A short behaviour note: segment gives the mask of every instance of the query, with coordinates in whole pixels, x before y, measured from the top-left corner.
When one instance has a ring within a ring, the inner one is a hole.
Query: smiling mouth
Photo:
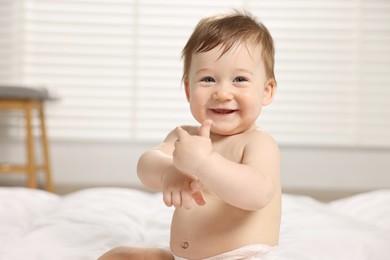
[[[216,114],[226,115],[227,114],[231,114],[237,111],[238,110],[228,109],[211,109],[212,112]]]

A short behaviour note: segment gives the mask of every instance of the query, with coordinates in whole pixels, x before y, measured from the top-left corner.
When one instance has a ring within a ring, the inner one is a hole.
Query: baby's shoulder
[[[242,137],[242,138],[247,140],[249,142],[247,143],[260,142],[268,142],[277,144],[276,143],[276,142],[272,135],[266,132],[262,129],[261,128],[257,128],[253,130],[245,133]]]
[[[241,138],[243,138],[242,143],[243,143],[245,147],[244,148],[245,151],[251,151],[256,153],[260,153],[262,151],[270,152],[273,151],[277,152],[279,150],[278,145],[276,141],[272,135],[268,133],[261,129],[255,129],[255,130],[245,133],[245,135]]]

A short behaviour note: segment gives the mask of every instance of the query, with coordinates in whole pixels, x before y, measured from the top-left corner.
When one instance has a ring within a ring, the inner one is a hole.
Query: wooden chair
[[[22,173],[26,174],[27,180],[27,187],[32,188],[38,188],[37,173],[41,171],[44,173],[45,181],[45,189],[50,192],[54,192],[51,169],[48,142],[46,128],[44,108],[44,102],[51,99],[54,99],[45,88],[35,88],[20,86],[4,86],[0,85],[0,109],[5,110],[18,110],[23,112],[25,120],[25,126],[26,138],[25,142],[26,148],[26,160],[24,164],[18,165],[19,164],[2,163],[0,157],[0,173]],[[41,165],[37,161],[35,151],[35,140],[33,131],[34,127],[32,123],[32,115],[34,110],[38,112],[38,116],[40,124],[40,140],[43,153]]]

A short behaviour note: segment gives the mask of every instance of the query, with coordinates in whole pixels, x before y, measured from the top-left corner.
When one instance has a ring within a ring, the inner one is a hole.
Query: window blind
[[[22,57],[21,56],[21,47],[20,43],[21,31],[21,14],[19,11],[21,7],[20,2],[16,1],[5,0],[0,2],[0,76],[1,82],[6,83],[11,82],[16,78],[20,77],[19,72],[20,65]]]
[[[23,69],[25,82],[32,83],[44,82],[50,87],[56,88],[62,98],[58,104],[54,104],[48,109],[50,132],[54,138],[99,139],[130,139],[134,119],[133,115],[134,105],[135,80],[134,76],[135,24],[134,1],[59,1],[31,0],[26,2],[25,11],[25,48]]]
[[[390,118],[389,65],[390,27],[386,25],[390,20],[390,4],[384,1],[345,1],[277,1],[276,5],[262,1],[251,1],[250,9],[265,21],[276,39],[276,74],[278,78],[279,88],[275,102],[263,116],[264,123],[283,143],[292,144],[327,145],[390,146]]]
[[[49,133],[52,138],[82,140],[159,141],[177,125],[195,123],[191,116],[181,83],[182,65],[180,58],[181,50],[199,19],[207,15],[235,8],[249,10],[270,29],[276,44],[276,75],[279,87],[274,102],[263,110],[258,122],[261,127],[272,133],[281,145],[390,146],[390,5],[387,1],[373,0],[320,0],[230,1],[118,0],[109,1],[97,0],[27,0],[14,2],[9,0],[0,5],[1,18],[0,23],[1,48],[0,55],[10,59],[2,59],[0,66],[11,69],[0,74],[1,80],[47,85],[56,89],[62,97],[61,101],[47,105]]]
[[[0,84],[16,83],[21,77],[21,65],[23,61],[21,40],[22,34],[22,21],[23,17],[20,11],[22,7],[22,3],[18,1],[5,0],[0,2]],[[3,140],[2,136],[9,135],[21,135],[20,127],[18,127],[22,122],[17,113],[7,113],[3,111],[0,111],[0,140]]]

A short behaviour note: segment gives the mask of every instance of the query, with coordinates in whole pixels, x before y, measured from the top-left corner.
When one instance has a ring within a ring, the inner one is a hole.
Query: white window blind
[[[134,118],[135,79],[134,74],[136,29],[134,1],[74,1],[64,0],[60,1],[28,0],[25,7],[25,45],[24,82],[44,82],[58,90],[62,98],[58,105],[54,105],[48,110],[49,118],[50,132],[54,137],[63,138],[80,138],[129,139],[132,133]]]
[[[336,145],[390,146],[390,1],[363,1],[344,0],[342,1],[277,1],[267,4],[263,1],[252,1],[249,8],[267,23],[276,40],[277,49],[276,60],[276,73],[279,84],[279,91],[274,104],[263,114],[264,124],[285,143],[294,144],[304,143],[309,144]]]
[[[20,2],[16,1],[1,1],[0,4],[0,81],[4,83],[12,82],[16,78],[20,77],[19,72],[21,61],[21,41],[20,37],[22,32],[21,31],[21,19],[22,19],[20,11],[21,6]]]
[[[267,25],[274,37],[276,44],[276,73],[278,89],[274,103],[264,109],[258,124],[273,134],[280,144],[295,145],[380,146],[390,148],[390,2],[382,0],[319,0],[231,1],[115,0],[111,1],[95,0],[23,0],[18,1],[4,0],[0,7],[1,57],[9,57],[0,61],[1,68],[8,68],[0,73],[0,81],[11,81],[38,84],[42,83],[58,90],[62,97],[60,102],[49,104],[47,111],[49,131],[52,138],[82,140],[159,141],[176,125],[193,123],[181,84],[182,65],[179,53],[200,17],[234,8],[244,8],[249,10]]]

